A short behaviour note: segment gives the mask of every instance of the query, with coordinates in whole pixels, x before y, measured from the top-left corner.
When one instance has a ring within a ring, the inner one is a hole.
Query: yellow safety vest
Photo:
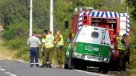
[[[64,42],[63,37],[64,36],[60,35],[61,40],[55,45],[60,46],[64,45]]]
[[[45,44],[45,48],[50,48],[54,47],[53,40],[54,42],[54,36],[52,35],[46,35]]]
[[[122,51],[124,51],[125,50],[125,46],[121,43],[121,39],[119,39],[118,44],[118,49]]]

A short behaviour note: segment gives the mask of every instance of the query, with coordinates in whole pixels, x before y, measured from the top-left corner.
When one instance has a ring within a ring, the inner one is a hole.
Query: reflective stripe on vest
[[[118,44],[118,49],[121,50],[125,50],[125,46],[121,43],[121,39],[119,39]]]
[[[54,47],[53,40],[54,42],[54,36],[50,35],[46,35],[45,46],[46,48],[50,48]]]
[[[61,46],[65,44],[64,43],[63,37],[64,36],[60,35],[61,40],[57,43],[57,46]]]

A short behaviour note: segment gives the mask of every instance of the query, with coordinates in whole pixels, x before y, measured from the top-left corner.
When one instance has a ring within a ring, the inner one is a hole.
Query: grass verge
[[[0,37],[0,60],[11,60],[16,59],[14,57],[16,52],[17,51],[15,51],[8,49],[6,45],[5,44],[4,39],[3,41],[2,37]]]

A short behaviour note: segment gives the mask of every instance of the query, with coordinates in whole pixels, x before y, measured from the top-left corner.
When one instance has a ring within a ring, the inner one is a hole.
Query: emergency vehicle
[[[86,70],[85,69],[90,66],[94,66],[99,67],[99,71],[102,71],[103,73],[107,73],[110,67],[111,68],[118,68],[117,65],[119,65],[120,62],[118,60],[120,57],[118,47],[118,38],[124,34],[128,34],[129,36],[130,29],[129,16],[125,13],[112,12],[103,10],[103,11],[94,10],[93,8],[85,7],[83,8],[76,9],[75,14],[72,20],[72,24],[70,30],[70,35],[69,40],[71,41],[66,50],[65,57],[65,63],[64,68],[68,69],[73,68]],[[113,64],[111,67],[111,63]],[[126,61],[125,63],[122,64],[126,64]]]

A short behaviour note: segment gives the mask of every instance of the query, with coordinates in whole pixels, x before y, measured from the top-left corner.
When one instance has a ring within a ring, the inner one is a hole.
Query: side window
[[[91,35],[92,38],[98,38],[99,37],[99,33],[97,32],[92,32]]]
[[[80,31],[79,29],[79,33],[78,31],[73,40],[73,42],[76,42],[77,38],[78,38]]]

